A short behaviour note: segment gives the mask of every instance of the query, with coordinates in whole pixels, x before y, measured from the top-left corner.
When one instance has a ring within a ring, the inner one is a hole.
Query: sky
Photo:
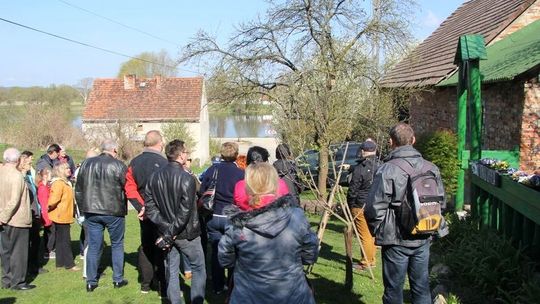
[[[265,11],[267,4],[261,0],[199,0],[195,1],[179,0],[174,1],[158,0],[149,1],[133,0],[98,0],[88,1],[66,0],[18,0],[14,1],[0,1],[0,18],[46,32],[119,53],[131,56],[147,51],[158,52],[163,49],[176,58],[182,46],[188,43],[197,32],[202,29],[226,41],[239,23],[254,19]],[[121,64],[130,59],[63,40],[40,33],[0,20],[0,87],[24,86],[47,86],[53,84],[64,84],[73,85],[83,78],[115,78]],[[418,6],[415,10],[413,33],[418,41],[424,40],[465,0],[417,0]],[[178,76],[193,76],[193,68],[180,66]]]

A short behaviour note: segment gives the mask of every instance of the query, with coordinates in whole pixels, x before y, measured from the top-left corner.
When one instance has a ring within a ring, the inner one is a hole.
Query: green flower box
[[[475,162],[474,162],[470,164],[472,174],[476,175],[477,176],[481,179],[494,186],[499,187],[500,187],[501,183],[501,174],[496,170],[490,168],[482,164]]]

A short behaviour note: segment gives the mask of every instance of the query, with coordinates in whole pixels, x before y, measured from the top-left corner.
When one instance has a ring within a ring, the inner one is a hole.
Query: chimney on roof
[[[135,87],[135,85],[136,75],[132,74],[128,75],[124,75],[124,88],[125,90],[134,89]]]
[[[155,77],[156,81],[156,85],[157,89],[161,89],[162,80],[162,76],[160,75],[156,75]]]

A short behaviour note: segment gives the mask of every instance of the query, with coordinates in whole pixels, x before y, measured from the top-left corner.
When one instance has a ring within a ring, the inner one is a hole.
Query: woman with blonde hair
[[[277,172],[273,166],[265,162],[256,162],[247,167],[245,173],[246,188],[250,198],[249,204],[252,210],[245,212],[239,212],[231,216],[232,227],[228,229],[219,243],[219,251],[218,256],[220,264],[228,268],[234,267],[234,287],[231,294],[230,303],[294,303],[315,303],[314,298],[304,274],[303,265],[313,264],[317,260],[318,250],[317,236],[311,231],[309,223],[306,218],[295,197],[290,195],[278,197],[279,178]]]
[[[70,224],[74,222],[74,196],[71,182],[67,179],[71,174],[71,170],[69,164],[65,163],[60,163],[55,165],[52,171],[52,181],[48,204],[49,217],[55,225],[56,253],[56,268],[62,267],[74,271],[81,270],[74,264],[73,254],[71,249]]]
[[[235,185],[234,190],[234,204],[244,211],[249,211],[254,209],[249,205],[250,200],[250,196],[247,190],[246,183],[246,179],[238,181]],[[267,162],[270,155],[267,149],[259,146],[253,146],[248,149],[246,160],[247,166],[248,166],[254,163]],[[275,198],[289,194],[286,182],[282,179],[278,179],[277,196]]]

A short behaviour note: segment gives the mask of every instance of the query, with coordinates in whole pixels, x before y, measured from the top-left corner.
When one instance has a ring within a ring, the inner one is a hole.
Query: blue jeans
[[[182,296],[182,292],[180,286],[179,278],[181,254],[185,255],[189,261],[193,276],[192,275],[191,288],[191,303],[196,304],[204,302],[206,283],[206,274],[204,256],[201,244],[200,237],[198,237],[190,241],[183,239],[179,240],[175,240],[174,245],[168,253],[165,263],[166,265],[166,275],[168,284],[167,291],[167,295],[171,304],[176,304],[183,303]]]
[[[403,287],[406,274],[408,274],[412,300],[412,304],[428,304],[432,303],[429,283],[429,272],[428,268],[430,243],[428,242],[418,247],[390,246],[382,246],[383,281],[384,285],[384,292],[382,300],[384,304],[403,304]]]
[[[112,256],[113,282],[121,282],[123,279],[124,255],[124,243],[125,221],[125,217],[95,214],[85,213],[85,229],[87,230],[88,242],[88,250],[86,258],[86,266],[87,284],[98,285],[98,267],[100,262],[102,250],[104,234],[104,230],[106,227],[110,236]]]
[[[223,291],[225,284],[225,269],[219,264],[218,257],[218,245],[221,238],[224,235],[226,226],[229,222],[228,218],[214,215],[211,220],[207,222],[208,237],[212,245],[211,266],[213,289],[215,292],[219,292]]]

